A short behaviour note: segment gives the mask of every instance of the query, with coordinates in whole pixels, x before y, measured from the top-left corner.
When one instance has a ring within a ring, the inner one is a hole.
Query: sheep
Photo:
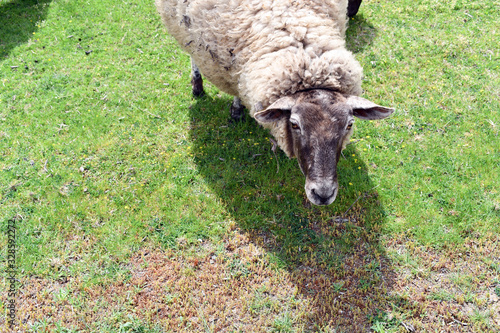
[[[305,192],[310,202],[316,205],[330,205],[338,194],[337,163],[353,131],[354,117],[367,120],[382,119],[392,114],[394,109],[381,106],[359,96],[361,92],[362,68],[345,46],[345,32],[347,24],[347,0],[155,0],[156,7],[168,31],[191,56],[193,94],[198,96],[203,94],[202,74],[221,90],[235,97],[231,109],[231,115],[234,120],[242,119],[244,106],[248,109],[250,116],[270,131],[279,146],[289,158],[297,158],[299,166],[306,179]]]

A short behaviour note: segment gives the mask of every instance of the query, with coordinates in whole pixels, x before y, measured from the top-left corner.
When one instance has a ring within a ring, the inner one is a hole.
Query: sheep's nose
[[[330,198],[336,195],[337,188],[336,190],[336,188],[332,190],[328,189],[312,189],[311,191],[314,197],[315,196],[319,202],[324,203],[328,202]]]
[[[310,182],[306,182],[306,193],[308,198],[313,204],[320,205],[328,205],[332,203],[335,199],[337,195],[338,189],[338,185],[336,182],[331,184],[317,184]]]

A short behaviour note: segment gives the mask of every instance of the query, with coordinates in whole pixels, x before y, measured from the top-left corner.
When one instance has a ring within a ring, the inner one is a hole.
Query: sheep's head
[[[273,123],[280,128],[279,132],[284,136],[283,140],[279,140],[282,149],[291,157],[297,157],[300,168],[306,179],[305,188],[308,199],[315,205],[330,205],[335,199],[338,192],[337,165],[341,152],[348,142],[353,130],[354,117],[366,120],[382,119],[387,117],[393,113],[393,109],[377,105],[363,98],[356,96],[346,96],[338,92],[320,89],[315,89],[299,92],[279,99],[265,110],[255,113],[255,119],[262,123]]]

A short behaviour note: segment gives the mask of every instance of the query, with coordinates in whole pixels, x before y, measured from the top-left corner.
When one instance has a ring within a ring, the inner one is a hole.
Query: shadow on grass
[[[191,123],[191,133],[196,161],[200,173],[227,208],[228,212],[240,228],[249,235],[253,242],[267,249],[274,265],[291,273],[293,281],[302,297],[307,298],[311,306],[307,314],[307,321],[310,329],[327,326],[353,332],[365,331],[381,320],[381,316],[394,300],[389,297],[393,273],[379,241],[379,231],[385,220],[384,209],[370,180],[365,162],[359,160],[353,144],[344,151],[346,158],[339,162],[339,195],[334,203],[327,207],[312,206],[307,200],[304,191],[304,179],[295,160],[290,160],[280,151],[275,155],[268,140],[269,134],[248,116],[245,122],[233,123],[228,120],[230,99],[207,96],[195,101],[190,109]]]
[[[373,40],[377,35],[377,31],[375,27],[367,20],[366,20],[362,14],[358,14],[353,18],[349,20],[349,24],[346,33],[346,45],[347,49],[355,53],[361,52],[369,46]]]
[[[3,1],[0,5],[0,61],[4,59],[8,56],[12,49],[24,43],[28,42],[30,38],[34,38],[33,34],[38,30],[38,25],[40,21],[44,20],[47,14],[51,0],[16,0],[12,1]]]
[[[385,213],[376,190],[368,174],[367,163],[359,159],[355,145],[350,145],[344,152],[346,158],[341,160],[338,165],[340,191],[336,201],[328,207],[318,207],[310,204],[304,193],[304,178],[295,160],[289,160],[280,150],[275,153],[271,152],[270,135],[248,116],[245,122],[235,123],[229,121],[230,99],[208,96],[194,101],[190,109],[191,135],[198,170],[240,228],[249,235],[252,241],[268,250],[273,266],[289,271],[301,297],[307,299],[310,306],[305,313],[309,331],[327,327],[350,332],[368,331],[372,326],[387,327],[391,324],[384,313],[393,305],[402,306],[405,301],[391,296],[393,273],[390,263],[379,240],[380,230],[385,221]],[[351,20],[347,35],[347,47],[354,52],[360,52],[370,45],[377,31],[361,14]]]

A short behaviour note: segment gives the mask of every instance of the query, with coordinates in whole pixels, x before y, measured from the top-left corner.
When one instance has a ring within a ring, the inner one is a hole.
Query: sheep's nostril
[[[319,192],[315,189],[312,189],[311,192],[313,195],[322,201],[326,201],[332,197],[335,194],[336,190],[334,188],[332,192],[326,190],[324,191]],[[331,192],[328,194],[326,193]]]

